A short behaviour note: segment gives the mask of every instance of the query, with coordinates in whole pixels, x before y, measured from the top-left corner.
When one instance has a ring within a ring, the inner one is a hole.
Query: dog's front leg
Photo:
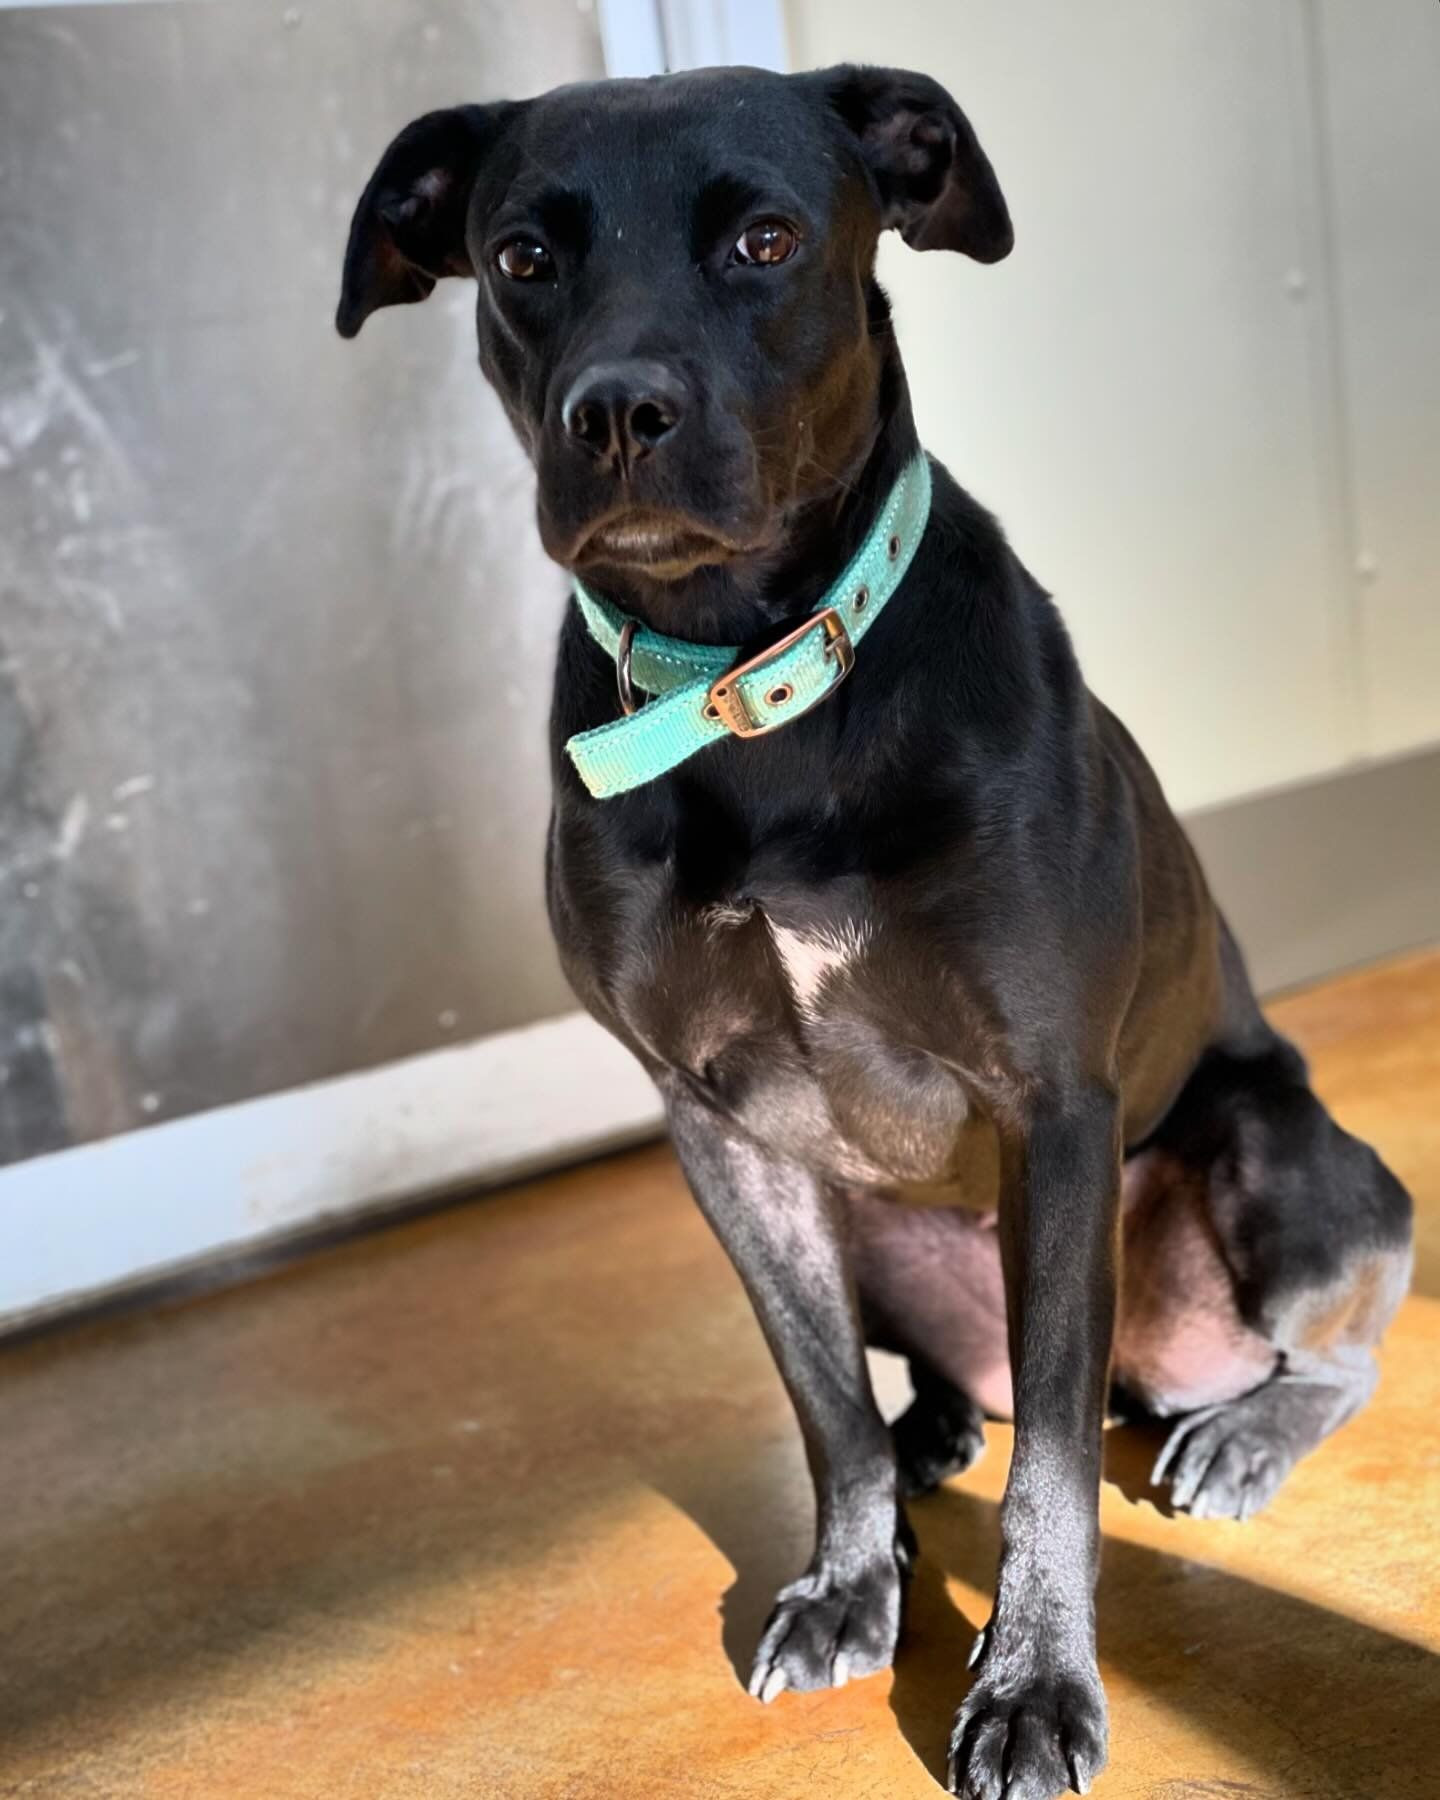
[[[1015,1448],[1001,1514],[1002,1546],[994,1609],[980,1645],[976,1681],[957,1718],[951,1746],[951,1787],[969,1800],[1050,1800],[1070,1787],[1083,1794],[1106,1760],[1106,1708],[1095,1655],[1094,1589],[1098,1558],[1098,1503],[1104,1410],[1115,1307],[1120,1171],[1119,1108],[1107,1086],[1097,1083],[1030,1098],[1022,1116],[1001,1124],[1001,1237],[1015,1406]]]
[[[684,1096],[668,1100],[672,1137],[697,1201],[741,1277],[798,1415],[816,1493],[818,1537],[807,1572],[780,1592],[755,1657],[749,1691],[768,1702],[785,1688],[804,1690],[830,1686],[889,1666],[900,1626],[902,1584],[913,1556],[913,1543],[897,1498],[896,1468],[891,1441],[874,1401],[846,1256],[834,1212],[822,1185],[802,1168],[769,1155],[736,1134],[694,1099]]]

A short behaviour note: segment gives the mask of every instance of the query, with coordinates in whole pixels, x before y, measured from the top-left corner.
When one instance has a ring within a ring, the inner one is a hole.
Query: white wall
[[[1320,15],[1303,0],[1112,0],[1079,7],[1070,0],[788,0],[792,67],[855,60],[921,68],[947,84],[974,121],[1012,205],[1018,244],[1009,261],[990,269],[886,241],[880,273],[892,295],[924,440],[1005,523],[1022,557],[1063,605],[1092,685],[1134,728],[1179,806],[1188,809],[1332,770],[1351,760],[1440,738],[1440,618],[1433,502],[1440,497],[1440,203],[1440,12],[1424,0],[1335,0]],[[1358,511],[1382,575],[1368,585],[1356,574]],[[1327,167],[1335,170],[1339,209],[1328,204]]]
[[[1440,10],[1429,0],[1321,0],[1318,10],[1334,208],[1337,290],[1343,349],[1343,406],[1353,483],[1354,535],[1361,562],[1357,640],[1367,676],[1369,745],[1378,753],[1409,750],[1440,736],[1440,395]]]

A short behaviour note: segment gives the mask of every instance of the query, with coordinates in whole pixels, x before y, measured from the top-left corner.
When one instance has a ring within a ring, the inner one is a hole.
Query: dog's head
[[[844,486],[868,451],[875,432],[888,315],[872,274],[878,232],[895,227],[914,248],[956,250],[987,263],[1005,256],[1013,240],[1005,201],[967,120],[943,88],[917,73],[845,67],[793,77],[740,69],[567,87],[528,101],[461,107],[417,119],[389,146],[358,204],[346,254],[337,328],[348,338],[380,307],[423,300],[446,274],[476,278],[480,361],[538,469],[541,538],[552,557],[569,568],[666,580],[773,548],[797,507]]]

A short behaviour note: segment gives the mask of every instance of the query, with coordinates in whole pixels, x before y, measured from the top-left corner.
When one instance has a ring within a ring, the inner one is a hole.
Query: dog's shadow
[[[1423,1800],[1440,1755],[1440,1658],[1414,1643],[1304,1600],[1186,1557],[1183,1521],[1172,1554],[1109,1538],[1104,1544],[1098,1600],[1100,1655],[1112,1687],[1157,1703],[1200,1741],[1224,1746],[1225,1759],[1254,1771],[1257,1784],[1238,1790],[1262,1800]],[[970,1619],[953,1603],[947,1577],[990,1596],[999,1546],[998,1508],[956,1485],[910,1505],[921,1548],[889,1702],[900,1731],[938,1785],[944,1782],[947,1740],[955,1708],[966,1690],[968,1656],[986,1612]],[[733,1463],[725,1492],[671,1479],[660,1483],[729,1559],[737,1574],[721,1605],[723,1646],[742,1686],[776,1587],[797,1573],[806,1556],[809,1521],[789,1512],[774,1520],[779,1497],[795,1488],[762,1462]],[[1169,1512],[1163,1496],[1147,1484],[1159,1437],[1152,1429],[1130,1427],[1107,1434],[1107,1477],[1131,1499]],[[1201,1767],[1159,1776],[1155,1796],[1202,1793],[1213,1768]],[[1123,1735],[1113,1749],[1127,1754]]]

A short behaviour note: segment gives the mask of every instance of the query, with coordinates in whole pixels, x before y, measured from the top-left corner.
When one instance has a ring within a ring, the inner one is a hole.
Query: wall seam
[[[1331,654],[1337,698],[1341,711],[1345,758],[1350,765],[1368,760],[1373,744],[1370,719],[1373,689],[1369,671],[1363,600],[1356,568],[1361,542],[1353,425],[1350,411],[1343,300],[1341,295],[1332,129],[1328,99],[1328,70],[1319,0],[1297,0],[1301,47],[1302,102],[1305,114],[1301,143],[1302,167],[1308,171],[1317,274],[1312,322],[1312,374],[1318,397],[1322,497],[1332,570],[1329,600]]]

